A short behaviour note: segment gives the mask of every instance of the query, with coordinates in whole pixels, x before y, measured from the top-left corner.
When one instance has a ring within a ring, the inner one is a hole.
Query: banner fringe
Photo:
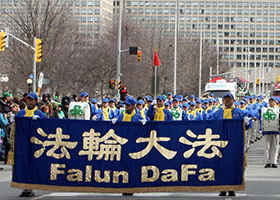
[[[81,192],[102,193],[140,193],[161,192],[203,192],[224,191],[236,191],[245,190],[245,184],[244,180],[242,185],[224,186],[208,186],[204,187],[198,186],[176,186],[158,187],[154,187],[132,188],[100,188],[88,187],[60,186],[45,185],[33,184],[27,184],[11,182],[11,187],[16,188],[26,189],[39,190],[51,191],[62,192]]]

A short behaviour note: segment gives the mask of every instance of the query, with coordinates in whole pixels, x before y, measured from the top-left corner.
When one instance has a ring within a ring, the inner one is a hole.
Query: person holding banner
[[[135,106],[137,102],[135,99],[131,98],[126,98],[125,104],[125,106],[126,104],[124,113],[119,115],[117,119],[118,121],[131,122],[138,122],[144,120],[142,116],[141,117],[141,113],[136,110]],[[113,120],[112,118],[112,122],[113,124]]]
[[[222,107],[213,114],[213,120],[233,119],[243,119],[244,115],[243,111],[235,106],[234,103],[234,98],[232,94],[231,93],[227,93],[223,96],[222,100],[223,104]],[[234,196],[236,195],[234,191],[230,191],[228,192],[229,196]],[[219,195],[220,196],[226,196],[226,191],[221,191]]]
[[[16,115],[16,117],[33,117],[33,120],[35,120],[38,118],[46,118],[43,112],[36,106],[38,98],[37,94],[35,93],[31,93],[25,98],[27,99],[26,101],[27,107],[26,105],[25,109],[20,110]],[[34,192],[31,190],[24,189],[20,195],[20,197],[30,197],[34,196]]]
[[[173,117],[170,111],[164,107],[164,102],[165,100],[163,96],[162,95],[158,95],[156,98],[157,104],[155,105],[151,105],[148,110],[147,112],[147,116],[149,117],[151,121],[173,121]]]
[[[265,160],[267,164],[266,164],[264,168],[278,168],[277,164],[277,160],[279,149],[279,107],[276,106],[276,98],[272,96],[269,100],[269,107],[267,108],[263,107],[262,110],[261,114],[262,120],[262,127],[263,131],[262,132],[264,136],[265,142]],[[274,124],[272,123],[275,122]]]

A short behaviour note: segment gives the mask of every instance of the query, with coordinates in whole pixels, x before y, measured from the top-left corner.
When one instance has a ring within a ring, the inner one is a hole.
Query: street
[[[35,196],[30,198],[20,198],[21,189],[10,188],[11,174],[11,166],[3,165],[3,162],[0,163],[0,167],[5,169],[0,171],[0,199],[3,200],[29,199],[36,200],[43,200],[66,199],[72,200],[77,199],[108,199],[112,200],[123,199],[146,199],[144,200],[159,199],[163,200],[170,199],[228,199],[226,200],[233,199],[280,199],[280,168],[264,168],[265,164],[263,160],[264,146],[264,138],[252,144],[248,152],[248,165],[245,172],[246,187],[245,191],[237,191],[235,197],[219,197],[218,192],[196,193],[185,192],[169,193],[138,193],[131,197],[124,197],[120,194],[112,194],[90,193],[71,193],[63,192],[35,191]]]

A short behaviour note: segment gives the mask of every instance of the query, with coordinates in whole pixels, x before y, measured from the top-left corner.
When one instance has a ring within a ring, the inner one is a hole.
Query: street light
[[[31,89],[32,79],[28,78],[30,79],[27,79],[28,89],[28,93],[31,93]]]

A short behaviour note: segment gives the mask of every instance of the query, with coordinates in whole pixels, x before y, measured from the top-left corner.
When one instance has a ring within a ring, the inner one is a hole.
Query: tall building
[[[198,37],[202,28],[203,39],[218,47],[217,50],[223,54],[222,59],[230,66],[240,70],[249,64],[252,67],[258,67],[263,65],[275,68],[280,68],[280,1],[276,0],[218,0],[199,1],[193,0],[125,0],[124,7],[125,15],[130,17],[133,21],[138,21],[142,23],[156,24],[154,27],[162,27],[175,31],[176,12],[178,27],[177,32],[179,37]],[[118,14],[119,1],[114,1],[114,13],[115,19]]]

